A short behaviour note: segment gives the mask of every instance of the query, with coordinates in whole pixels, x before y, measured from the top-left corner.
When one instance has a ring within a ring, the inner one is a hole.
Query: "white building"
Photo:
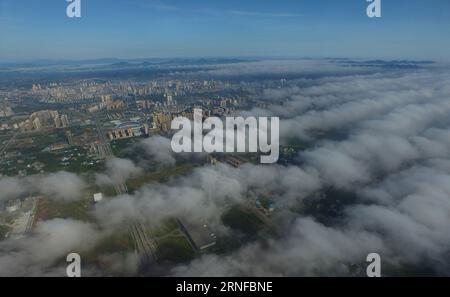
[[[103,194],[101,193],[97,193],[95,194],[94,195],[94,203],[98,203],[99,202],[102,200],[103,200]]]

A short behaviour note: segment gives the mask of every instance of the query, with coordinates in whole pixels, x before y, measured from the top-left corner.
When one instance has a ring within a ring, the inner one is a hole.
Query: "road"
[[[33,206],[30,215],[27,225],[25,233],[30,233],[33,227],[36,215],[37,208],[39,200],[42,197],[34,197]],[[32,197],[30,193],[30,198]]]
[[[157,245],[155,241],[148,237],[143,224],[137,220],[133,220],[129,227],[129,231],[133,239],[135,246],[136,251],[144,262],[148,263],[157,260],[156,249],[157,251]],[[97,117],[95,115],[95,123],[99,139],[103,148],[104,148],[103,153],[106,156],[102,156],[108,160],[114,158],[113,152],[110,143],[106,137],[102,127]],[[128,189],[125,183],[124,183],[114,185],[115,190],[118,195],[126,194],[128,193]]]
[[[106,137],[102,127],[97,117],[95,115],[95,123],[98,136],[99,140],[101,144],[99,146],[99,151],[100,157],[107,159],[111,159],[114,157],[112,149],[110,143]]]

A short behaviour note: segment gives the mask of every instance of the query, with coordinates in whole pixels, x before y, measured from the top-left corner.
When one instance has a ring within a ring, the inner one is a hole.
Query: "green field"
[[[133,192],[141,187],[146,184],[154,182],[161,182],[165,181],[169,178],[174,176],[178,176],[186,174],[192,171],[195,167],[195,165],[189,163],[187,164],[183,164],[168,168],[165,168],[155,172],[146,173],[136,178],[131,179],[127,181],[127,185],[130,192]]]
[[[123,253],[128,252],[132,252],[134,249],[134,244],[128,229],[125,228],[121,230],[118,230],[114,233],[104,238],[97,244],[95,248],[88,252],[93,258],[95,255],[120,252]]]
[[[152,225],[147,225],[146,231],[149,235],[151,237],[156,239],[160,237],[166,236],[172,233],[177,233],[177,235],[181,233],[177,232],[179,231],[179,227],[175,219],[167,219],[159,224],[158,226]]]
[[[168,236],[158,240],[158,246],[159,244],[158,252],[158,256],[160,261],[167,261],[173,263],[182,263],[187,262],[191,260],[195,257],[195,253],[186,238],[182,234],[177,236]]]
[[[49,220],[57,218],[67,219],[67,218],[84,221],[94,221],[94,219],[90,213],[92,202],[86,199],[85,200],[69,202],[56,201],[44,198],[40,201],[36,217],[39,220]]]
[[[256,235],[259,231],[263,229],[265,225],[264,222],[259,219],[256,215],[245,210],[240,206],[234,206],[229,210],[222,216],[222,220],[225,225],[233,229],[242,233],[247,236],[252,237]]]
[[[11,228],[5,225],[0,225],[0,241],[4,239],[6,235],[11,229]]]

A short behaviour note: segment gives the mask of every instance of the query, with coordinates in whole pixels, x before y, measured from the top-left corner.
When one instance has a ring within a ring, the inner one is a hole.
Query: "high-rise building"
[[[161,113],[155,113],[153,116],[154,126],[158,127],[161,131],[166,132],[170,130],[171,128],[172,115],[171,114]]]
[[[55,117],[54,119],[54,123],[56,128],[61,128],[62,124],[61,119],[60,117]]]
[[[172,106],[173,104],[173,96],[171,95],[167,95],[166,98],[167,102],[167,106]]]
[[[40,117],[36,117],[33,121],[34,128],[37,130],[40,130],[42,127],[41,122],[39,118]]]
[[[62,127],[67,127],[69,126],[69,122],[68,117],[67,115],[61,115],[61,119]]]

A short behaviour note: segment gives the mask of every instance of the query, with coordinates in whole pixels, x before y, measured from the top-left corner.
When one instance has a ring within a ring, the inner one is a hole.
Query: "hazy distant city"
[[[0,276],[66,276],[67,255],[74,253],[81,257],[81,276],[367,276],[368,255],[376,253],[381,259],[383,276],[450,276],[450,232],[450,65],[445,53],[450,35],[441,34],[441,47],[410,47],[407,40],[398,49],[405,52],[405,58],[389,46],[384,52],[363,54],[364,48],[348,44],[326,52],[308,32],[306,39],[312,43],[297,45],[280,41],[280,51],[260,52],[238,32],[236,38],[251,54],[237,53],[226,45],[215,56],[214,38],[206,33],[197,55],[191,53],[198,39],[188,35],[197,30],[196,23],[187,29],[182,43],[168,46],[168,58],[137,58],[134,51],[166,45],[168,36],[175,39],[179,35],[156,36],[151,46],[127,31],[123,41],[127,48],[117,47],[115,42],[101,48],[94,39],[92,51],[103,49],[108,55],[102,56],[79,50],[80,56],[63,57],[59,42],[50,50],[46,44],[27,54],[26,46],[0,28],[0,42],[12,40],[11,45],[0,45],[0,246]],[[260,152],[175,153],[170,145],[175,130],[170,126],[177,116],[194,120],[194,109],[201,109],[203,121],[209,117],[278,117],[280,121],[279,158],[275,164],[260,164]],[[255,17],[260,26],[266,22],[279,27],[281,18],[296,28],[293,18],[302,18],[311,6],[302,4],[303,13],[269,13],[270,9],[251,13],[244,8],[220,9],[238,24],[246,24]],[[212,8],[201,11],[176,1],[149,1],[149,8],[184,22],[177,12],[184,9],[198,23],[219,17]],[[22,24],[3,18],[14,6],[11,1],[0,0],[0,20],[20,31]],[[359,22],[374,22],[365,15],[366,1],[362,1]],[[80,22],[91,22],[92,7],[81,14]],[[232,33],[239,30],[234,26],[223,34],[234,42]],[[63,8],[60,22],[77,22],[66,18]],[[270,49],[276,45],[261,40]],[[128,58],[107,58],[109,54]],[[274,33],[270,38],[285,38]]]

